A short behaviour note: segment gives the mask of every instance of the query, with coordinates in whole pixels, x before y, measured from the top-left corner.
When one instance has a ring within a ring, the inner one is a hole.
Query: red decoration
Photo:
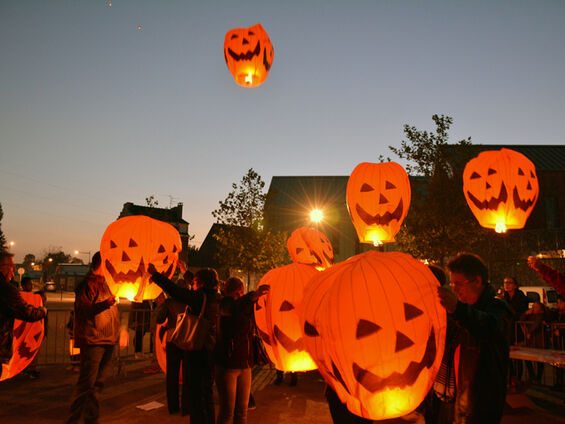
[[[463,189],[465,197],[470,208],[481,226],[494,229],[498,232],[504,232],[508,229],[518,229],[523,228],[538,199],[539,187],[535,167],[531,161],[524,155],[515,151],[503,148],[499,151],[484,151],[467,163],[463,175]]]
[[[395,236],[408,212],[411,196],[410,184],[408,176],[402,166],[394,162],[382,163],[369,163],[365,162],[358,164],[351,174],[347,186],[347,203],[354,227],[355,227],[360,241],[364,243],[371,243],[377,245],[395,240]]]
[[[406,254],[397,252],[385,253],[372,251],[354,257],[333,266],[315,276],[305,290],[301,311],[301,318],[304,331],[304,343],[327,383],[331,385],[341,399],[354,414],[374,420],[380,420],[402,416],[414,410],[426,396],[434,380],[440,365],[444,349],[446,325],[446,314],[437,297],[437,281],[427,266]]]

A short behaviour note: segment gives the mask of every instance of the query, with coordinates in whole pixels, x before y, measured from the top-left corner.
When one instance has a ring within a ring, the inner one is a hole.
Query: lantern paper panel
[[[370,243],[377,245],[388,242],[393,242],[409,209],[411,197],[411,192],[409,178],[403,167],[395,162],[379,163],[372,163],[364,162],[356,166],[349,178],[346,193],[348,209],[360,241],[364,243]]]
[[[111,290],[114,295],[139,302],[156,298],[161,292],[160,288],[150,281],[150,275],[147,271],[147,265],[153,263],[158,271],[170,279],[174,273],[176,268],[181,247],[180,233],[170,224],[145,216],[124,216],[108,226],[101,240],[100,251],[104,275]]]
[[[293,262],[314,265],[318,270],[322,270],[334,264],[334,257],[332,245],[325,235],[316,229],[305,227],[300,227],[292,233],[287,242],[287,248]]]
[[[438,282],[426,265],[406,254],[398,252],[383,253],[371,251],[351,258],[328,269],[315,276],[305,291],[301,313],[306,348],[310,352],[326,382],[331,385],[351,412],[368,419],[379,420],[402,416],[414,410],[422,401],[431,387],[441,363],[445,343],[446,313],[437,296]]]
[[[248,28],[238,28],[232,29],[226,33],[224,45],[224,57],[227,65],[237,84],[246,87],[255,87],[260,85],[266,80],[273,61],[274,53],[273,46],[267,33],[259,22],[257,24]]]
[[[13,330],[13,354],[10,360],[7,364],[2,364],[2,372],[0,376],[0,381],[6,380],[15,376],[27,367],[38,353],[44,336],[44,319],[33,322],[25,322],[15,318]],[[22,291],[20,293],[23,299],[29,304],[35,307],[43,307],[43,302],[42,297],[38,294]]]
[[[302,299],[304,289],[312,278],[318,273],[314,266],[294,263],[269,271],[261,280],[258,286],[266,284],[270,286],[269,294],[261,297],[255,305],[255,319],[258,330],[270,359],[275,365],[276,369],[283,371],[307,371],[316,369],[316,365],[304,347],[302,327],[298,313]]]
[[[518,229],[523,228],[538,199],[539,187],[535,166],[525,155],[512,150],[504,148],[498,151],[484,151],[467,163],[463,175],[463,189],[468,205],[481,226],[494,229],[498,232],[504,232],[508,229]]]

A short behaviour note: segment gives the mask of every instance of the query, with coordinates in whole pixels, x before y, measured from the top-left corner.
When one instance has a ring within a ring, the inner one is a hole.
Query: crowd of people
[[[488,270],[483,260],[474,254],[460,253],[448,263],[446,271],[436,266],[429,267],[438,280],[438,296],[440,304],[448,313],[446,344],[441,367],[431,390],[419,409],[427,423],[497,423],[501,421],[507,388],[521,379],[522,361],[510,361],[509,348],[515,342],[538,348],[551,336],[562,348],[565,332],[558,330],[549,335],[546,329],[550,321],[565,322],[565,275],[549,267],[533,256],[529,258],[529,266],[560,293],[557,310],[550,312],[539,301],[528,309],[528,299],[519,288],[515,278],[509,277],[504,280],[503,291],[498,293],[488,280]],[[251,369],[255,363],[253,344],[254,325],[253,304],[270,290],[266,284],[246,294],[243,281],[235,276],[221,284],[214,269],[202,269],[193,274],[180,262],[182,277],[175,282],[148,266],[152,281],[161,287],[168,297],[156,310],[156,322],[165,325],[167,370],[166,385],[168,410],[170,414],[190,415],[190,422],[210,424],[217,423],[245,423],[251,395]],[[96,423],[99,419],[98,395],[103,388],[110,372],[113,353],[119,337],[120,327],[117,300],[108,287],[101,270],[101,259],[98,251],[93,257],[89,272],[76,289],[73,329],[74,345],[81,348],[79,374],[66,423]],[[36,321],[47,317],[47,308],[29,306],[10,282],[14,276],[14,262],[11,253],[0,253],[0,360],[6,364],[12,356],[13,320]],[[188,349],[176,344],[174,337],[179,317],[189,313],[207,322],[201,348]],[[370,421],[351,414],[329,386],[326,395],[334,423],[365,423]],[[541,380],[544,363],[526,363],[529,377],[534,382]],[[215,410],[213,396],[214,383],[219,397],[219,414]],[[563,385],[563,373],[559,368],[556,372],[556,386]],[[275,383],[280,384],[283,375],[280,370]],[[293,374],[291,384],[297,384]]]

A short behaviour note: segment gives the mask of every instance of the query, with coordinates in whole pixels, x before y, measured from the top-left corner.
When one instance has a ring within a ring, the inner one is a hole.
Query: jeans
[[[187,351],[187,366],[183,368],[183,382],[188,382],[188,386],[190,401],[189,410],[191,415],[190,420],[191,424],[215,424],[215,417],[213,395],[214,369],[213,362],[205,348],[198,351]]]
[[[187,367],[187,351],[182,350],[172,343],[166,343],[166,384],[168,409],[170,413],[175,413],[179,411],[179,376],[182,363],[183,368]],[[181,405],[180,409],[183,415],[189,414],[190,396],[188,381],[183,378]]]
[[[83,415],[85,424],[94,424],[98,423],[99,413],[99,405],[97,397],[97,393],[101,392],[108,375],[111,368],[111,362],[114,346],[112,345],[94,345],[81,347],[80,364],[80,372],[76,388],[72,398],[69,416],[66,422],[68,424],[78,423]]]
[[[216,366],[216,383],[219,396],[220,409],[219,412],[218,424],[230,424],[233,422],[236,424],[247,424],[247,413],[251,384],[251,368],[239,369],[228,369]]]

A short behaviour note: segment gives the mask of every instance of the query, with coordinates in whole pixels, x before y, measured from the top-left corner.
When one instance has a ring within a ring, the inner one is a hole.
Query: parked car
[[[54,292],[57,290],[56,283],[53,281],[47,281],[44,285],[44,290],[50,292]]]
[[[523,286],[519,288],[525,293],[529,300],[529,307],[531,308],[533,302],[540,302],[546,306],[546,307],[555,308],[557,304],[557,300],[558,294],[552,287],[546,286]]]

